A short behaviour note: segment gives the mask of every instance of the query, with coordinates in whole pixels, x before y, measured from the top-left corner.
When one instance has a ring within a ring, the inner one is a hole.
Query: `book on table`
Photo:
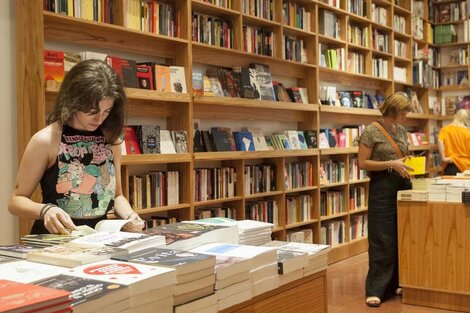
[[[56,275],[67,271],[67,268],[64,267],[46,264],[17,259],[17,262],[12,262],[4,263],[0,264],[0,276],[4,279],[11,280],[23,283],[32,283],[36,281],[51,277]]]
[[[7,256],[15,258],[24,259],[26,258],[27,253],[41,248],[29,245],[1,245],[0,248],[0,255],[3,256]]]
[[[71,302],[69,298],[70,292],[65,291],[50,287],[46,287],[0,279],[0,312],[29,312],[42,311],[44,309],[48,309],[51,311],[57,311],[68,308]]]

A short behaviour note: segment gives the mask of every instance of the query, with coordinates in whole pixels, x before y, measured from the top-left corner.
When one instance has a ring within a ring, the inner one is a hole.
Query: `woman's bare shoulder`
[[[60,141],[61,131],[62,133],[61,127],[57,124],[59,123],[53,123],[49,125],[48,125],[40,130],[34,134],[32,138],[30,143],[34,145],[40,145],[44,147],[51,146],[56,146]]]

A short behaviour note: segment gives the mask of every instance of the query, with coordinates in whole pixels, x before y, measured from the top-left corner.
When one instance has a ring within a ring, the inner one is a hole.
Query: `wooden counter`
[[[470,206],[459,203],[427,202],[414,202],[398,201],[398,235],[399,269],[400,283],[403,288],[403,303],[455,310],[466,312],[470,312]]]
[[[290,283],[255,297],[250,300],[231,307],[220,312],[225,313],[327,313],[326,269],[325,270]]]

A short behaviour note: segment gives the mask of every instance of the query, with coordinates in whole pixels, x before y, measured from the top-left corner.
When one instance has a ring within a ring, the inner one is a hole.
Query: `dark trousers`
[[[449,164],[447,164],[444,170],[444,175],[448,175],[455,176],[456,174],[461,172],[457,166],[455,164],[451,163]]]
[[[374,172],[371,176],[369,192],[368,223],[369,263],[369,269],[366,280],[366,296],[376,296],[382,299],[387,299],[399,285],[398,278],[398,250],[397,227],[397,190],[411,189],[411,185],[410,181],[401,177],[394,172],[380,171],[382,172]]]

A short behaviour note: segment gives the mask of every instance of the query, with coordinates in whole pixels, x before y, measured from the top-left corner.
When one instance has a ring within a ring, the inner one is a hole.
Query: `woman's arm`
[[[57,152],[58,144],[54,139],[52,125],[41,130],[32,137],[25,150],[19,167],[15,186],[10,199],[8,206],[10,213],[22,218],[33,219],[38,219],[43,218],[46,229],[52,233],[57,233],[68,234],[67,228],[74,229],[75,227],[69,215],[57,206],[53,205],[49,207],[42,203],[35,202],[31,198],[51,160],[51,155],[55,156]]]
[[[442,140],[438,140],[438,147],[441,158],[443,162],[448,163],[453,163],[453,162],[452,158],[448,157],[446,157],[445,152],[445,146],[443,141]]]
[[[407,169],[412,169],[403,163],[404,158],[395,160],[381,161],[376,161],[370,159],[372,155],[372,148],[369,147],[362,143],[361,142],[359,146],[358,157],[358,164],[360,168],[369,171],[382,171],[387,170],[391,171],[393,170],[400,174],[401,176],[406,178],[410,178],[410,174],[408,173]]]

